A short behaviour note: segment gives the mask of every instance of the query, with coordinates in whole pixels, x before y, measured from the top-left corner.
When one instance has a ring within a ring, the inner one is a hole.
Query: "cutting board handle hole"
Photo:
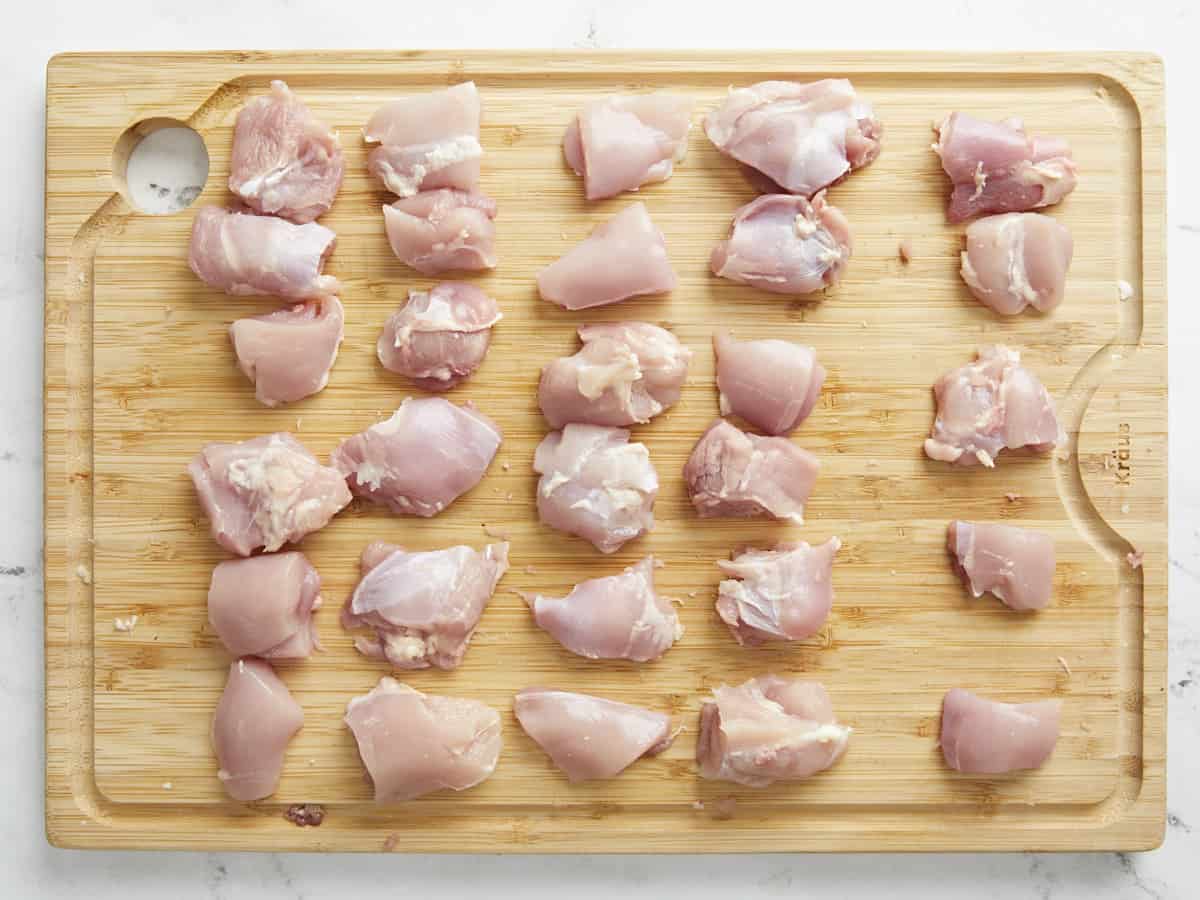
[[[135,209],[147,214],[164,215],[181,211],[191,206],[203,189],[209,175],[209,154],[203,139],[196,131],[181,121],[170,118],[158,117],[143,120],[133,125],[122,134],[114,147],[112,171],[116,188]]]

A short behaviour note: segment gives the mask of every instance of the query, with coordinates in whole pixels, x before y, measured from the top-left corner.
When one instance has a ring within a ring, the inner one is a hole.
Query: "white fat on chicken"
[[[407,376],[420,388],[432,391],[448,390],[471,376],[481,366],[490,344],[492,327],[503,317],[494,298],[473,285],[461,282],[443,282],[426,291],[410,290],[407,303],[389,318],[377,343],[377,355],[382,365],[390,371]]]
[[[675,737],[668,715],[643,708],[595,696],[539,687],[521,690],[514,699],[514,713],[523,730],[542,748],[570,782],[614,778],[640,758],[661,753],[671,745]]]
[[[624,429],[573,423],[547,435],[535,451],[534,470],[541,475],[537,490],[537,506],[541,521],[550,527],[589,540],[600,552],[611,553],[653,528],[653,507],[659,488],[658,477],[645,444],[629,442],[630,433]]]
[[[861,99],[847,79],[827,79],[810,83],[767,81],[731,91],[721,106],[706,115],[705,131],[717,149],[760,173],[784,191],[809,197],[878,157],[882,129],[869,103]]]
[[[287,746],[303,724],[303,711],[269,664],[261,659],[248,657],[236,661],[230,666],[227,683],[216,707],[211,728],[211,740],[219,766],[217,775],[228,794],[235,800],[250,801],[262,799],[274,793],[277,787]]]
[[[537,594],[525,597],[537,624],[571,652],[590,659],[622,659],[645,663],[660,658],[682,635],[683,629],[670,599],[656,593],[654,583],[655,559],[647,557],[620,574],[587,580],[575,586],[566,597],[553,597]]]
[[[719,420],[711,425],[695,446],[684,468],[684,479],[693,506],[701,517],[750,517],[764,515],[802,525],[804,508],[819,473],[819,463],[816,456],[782,437],[764,437],[744,432],[724,420]]]
[[[802,780],[830,767],[844,754],[852,730],[836,721],[828,694],[819,682],[790,680],[770,674],[754,678],[734,688],[724,684],[713,690],[713,699],[702,702],[696,756],[702,777],[729,781],[758,789],[780,781]]]
[[[670,264],[663,234],[653,223],[644,204],[636,201],[607,221],[595,227],[586,239],[537,275],[538,290],[543,299],[570,310],[576,310],[615,303],[636,296],[669,292],[677,286],[678,280]]]
[[[924,443],[925,454],[932,459],[962,465],[980,464],[992,468],[1001,450],[1028,447],[1038,452],[1049,451],[1066,440],[1052,400],[1045,388],[1031,372],[1020,365],[1020,354],[1002,345],[988,345],[978,352],[976,361],[945,374],[934,385],[937,412],[930,436]]]
[[[833,599],[832,570],[835,555],[841,546],[841,541],[835,537],[816,547],[804,542],[779,544],[772,550],[748,550],[738,554],[730,561],[718,561],[717,565],[729,578],[720,582],[716,607],[718,614],[740,645],[756,646],[767,640],[800,640],[816,634],[829,616]]]
[[[557,359],[542,369],[537,398],[543,414],[552,427],[559,428],[570,422],[620,427],[648,422],[678,401],[692,355],[671,332],[652,324],[640,322],[586,324],[577,330],[584,347],[573,356]]]
[[[977,523],[955,520],[948,525],[947,546],[952,558],[954,569],[975,598],[988,591],[1012,609],[1022,611],[1042,609],[1048,605],[1052,597],[1055,566],[1055,543],[1050,535],[1039,531],[994,523]]]
[[[325,526],[353,498],[340,471],[324,465],[289,433],[277,433],[237,443],[207,443],[187,467],[216,543],[237,555],[248,556],[259,547],[271,552]]]
[[[496,710],[475,700],[421,693],[410,686],[386,676],[367,694],[350,699],[344,720],[354,736],[361,759],[372,784],[377,804],[405,802],[438,790],[464,791],[486,780],[494,772],[502,747],[500,716]]]
[[[810,294],[836,283],[850,257],[852,240],[849,223],[841,211],[826,202],[823,191],[810,201],[804,197],[785,194],[770,194],[758,197],[735,212],[729,238],[718,243],[711,252],[710,267],[716,276],[771,292],[798,295]]]
[[[229,189],[249,208],[260,214],[276,215],[299,224],[311,222],[329,210],[342,183],[344,171],[343,155],[336,134],[313,117],[309,109],[281,80],[272,81],[269,94],[253,100],[237,115],[230,164]]]
[[[479,94],[474,82],[464,82],[448,88],[395,100],[378,109],[364,128],[364,141],[379,145],[368,154],[367,170],[380,179],[387,189],[401,197],[410,197],[422,191],[444,188],[473,191],[479,179],[482,148],[479,141],[481,106]]]
[[[348,629],[368,627],[374,630],[374,636],[355,638],[355,648],[368,657],[383,659],[398,669],[428,668],[453,669],[461,662],[484,610],[508,566],[509,543],[488,544],[481,552],[462,545],[434,551],[411,552],[377,540],[364,549],[360,561],[361,579],[342,610],[342,625]]]
[[[584,179],[586,197],[590,200],[608,198],[626,191],[634,191],[644,184],[664,181],[670,177],[675,163],[683,159],[687,151],[687,139],[691,124],[692,102],[684,96],[665,92],[647,94],[613,95],[588,103],[570,123],[563,140],[563,151],[569,166]]]
[[[227,210],[217,206],[206,206],[198,211],[193,222],[188,260],[189,267],[205,284],[231,295],[272,295],[294,300],[303,300],[339,294],[341,285],[334,276],[322,274],[324,266],[335,245],[336,236],[333,231],[317,223],[294,224],[281,218]]]
[[[481,194],[440,188],[405,197],[383,207],[386,234],[393,253],[402,262],[426,276],[451,271],[476,271],[494,268],[497,262],[495,254],[495,201]]]
[[[1028,135],[1020,119],[1012,118],[999,122],[981,120],[960,112],[953,112],[937,127],[938,139],[932,149],[940,157],[944,171],[951,179],[952,191],[947,210],[948,221],[958,223],[978,215],[1026,211],[1058,203],[1076,187],[1077,169],[1066,141],[1056,138]]]
[[[254,655],[267,659],[296,659],[308,657],[314,648],[319,646],[313,614],[321,605],[319,575],[304,555],[295,551],[267,554],[219,563],[213,570],[208,597],[208,618],[214,632],[228,651],[235,657]]]
[[[949,691],[944,698],[939,742],[945,762],[951,769],[970,774],[991,775],[1041,767],[1052,754],[1059,736],[1061,701],[1056,699],[1017,704],[1012,704],[989,700],[964,689],[956,688]]]
[[[338,298],[330,296],[236,321],[230,326],[230,335],[239,368],[254,385],[256,400],[270,407],[296,401],[320,392],[326,387],[344,335],[344,309]]]
[[[722,415],[735,415],[770,435],[784,435],[800,425],[814,409],[826,376],[826,369],[817,361],[815,350],[811,347],[777,339],[736,341],[726,331],[718,331],[713,340],[716,362],[719,407]]]
[[[433,517],[480,482],[500,446],[502,435],[496,424],[468,403],[459,407],[442,398],[406,398],[393,416],[342,442],[331,454],[331,464],[344,476],[353,493],[389,507],[395,514]]]

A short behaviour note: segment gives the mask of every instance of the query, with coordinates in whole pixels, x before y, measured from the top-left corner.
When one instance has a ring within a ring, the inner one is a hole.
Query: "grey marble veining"
[[[1195,897],[1200,866],[1200,542],[1200,469],[1192,466],[1200,425],[1191,398],[1200,386],[1200,307],[1193,296],[1200,281],[1200,127],[1191,102],[1200,90],[1200,58],[1193,45],[1200,18],[1191,0],[1157,0],[1107,9],[1101,17],[1084,1],[1009,0],[1000,10],[972,0],[951,5],[922,0],[901,4],[866,1],[852,7],[749,0],[737,4],[694,2],[458,2],[451,7],[363,0],[335,16],[323,0],[284,0],[238,5],[119,0],[109,4],[48,0],[10,10],[0,90],[9,135],[0,145],[0,170],[9,173],[0,234],[0,351],[5,388],[0,394],[0,590],[0,716],[4,721],[0,775],[0,862],[6,896],[135,900],[142,898],[390,898],[399,896],[556,898],[731,897],[910,898],[1025,897],[1046,900]],[[378,47],[382,45],[537,47],[816,47],[994,49],[1030,47],[1152,49],[1164,55],[1168,63],[1171,293],[1171,522],[1168,817],[1165,846],[1150,854],[983,854],[914,856],[522,857],[342,856],[101,852],[63,852],[46,845],[42,821],[41,373],[43,88],[45,59],[64,49],[201,49],[215,47]]]

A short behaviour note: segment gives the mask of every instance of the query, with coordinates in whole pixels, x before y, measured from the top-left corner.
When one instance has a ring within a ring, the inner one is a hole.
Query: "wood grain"
[[[1157,58],[1135,55],[479,53],[68,55],[51,60],[47,94],[46,469],[47,829],[58,846],[485,851],[622,851],[1140,849],[1159,844],[1163,832],[1166,597],[1166,303],[1164,286],[1162,70]],[[358,128],[384,99],[473,78],[484,96],[484,190],[499,202],[497,271],[473,280],[498,298],[505,315],[483,369],[451,398],[473,401],[502,425],[506,440],[484,483],[435,520],[405,520],[357,503],[302,547],[321,573],[328,608],[318,616],[325,653],[279,669],[307,714],[275,797],[250,806],[228,802],[216,779],[207,726],[229,661],[205,621],[208,575],[223,555],[210,538],[183,467],[203,442],[290,429],[318,455],[390,412],[412,388],[376,362],[373,347],[384,318],[426,279],[400,265],[388,250]],[[881,159],[829,193],[855,226],[855,252],[845,280],[818,302],[792,302],[711,278],[707,253],[753,190],[694,128],[687,159],[670,181],[641,191],[682,282],[673,295],[572,314],[537,300],[533,275],[633,197],[588,204],[558,151],[563,127],[583,100],[620,89],[671,88],[696,98],[696,121],[733,85],[774,77],[812,78],[845,73],[873,101],[886,129]],[[278,411],[262,408],[234,364],[225,329],[234,318],[272,308],[273,301],[229,298],[205,288],[185,266],[191,212],[156,218],[131,211],[109,172],[114,144],[129,126],[156,115],[187,120],[205,137],[213,167],[199,203],[225,203],[232,125],[239,108],[279,76],[342,135],[348,177],[325,223],[340,236],[330,269],[345,283],[346,342],[324,393]],[[514,560],[461,668],[405,676],[418,689],[476,697],[504,711],[505,747],[495,776],[477,789],[376,809],[341,714],[386,671],[356,654],[336,619],[363,544],[378,537],[421,549],[487,540],[507,535]],[[680,404],[637,432],[663,477],[655,532],[610,558],[538,524],[533,506],[532,450],[545,432],[533,395],[540,365],[574,349],[578,323],[641,318],[671,327],[696,357]],[[971,300],[956,274],[962,229],[944,224],[945,179],[930,148],[932,121],[958,107],[989,118],[1021,113],[1031,128],[1069,138],[1083,174],[1078,191],[1051,212],[1074,231],[1076,251],[1065,302],[1053,315],[1000,320]],[[695,440],[717,413],[710,335],[720,325],[743,337],[781,336],[814,345],[830,374],[819,408],[795,435],[823,464],[804,527],[696,519],[678,474]],[[771,670],[822,679],[855,734],[844,762],[818,778],[761,792],[698,779],[692,759],[698,706],[710,686]],[[1007,455],[995,471],[959,470],[925,460],[920,447],[932,419],[931,381],[993,340],[1016,347],[1058,400],[1072,439],[1054,459]],[[534,628],[515,590],[565,591],[573,581],[617,570],[651,551],[665,562],[659,587],[684,601],[685,638],[657,664],[594,664],[568,654]],[[833,616],[812,641],[740,650],[713,614],[717,559],[741,544],[841,536]],[[569,786],[513,720],[511,694],[532,683],[587,690],[673,712],[686,729],[673,748],[610,782]],[[956,684],[1012,701],[1055,694],[1064,700],[1063,738],[1046,768],[1016,778],[976,779],[947,772],[935,747],[941,695]],[[1053,607],[1030,617],[966,597],[947,566],[943,529],[951,517],[1012,521],[1054,533],[1059,558]],[[326,805],[322,827],[299,830],[280,814],[298,801]],[[711,801],[736,797],[734,819],[715,818]],[[133,633],[115,631],[114,618],[139,615]],[[1133,546],[1146,553],[1141,570],[1124,561]],[[1118,278],[1134,285],[1133,299],[1118,300]],[[915,252],[908,266],[896,254],[905,237]]]

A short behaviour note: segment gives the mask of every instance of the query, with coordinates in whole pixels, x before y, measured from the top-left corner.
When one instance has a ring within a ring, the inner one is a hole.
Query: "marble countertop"
[[[1200,282],[1200,135],[1194,100],[1200,90],[1199,9],[1193,0],[1145,0],[1096,14],[1090,0],[1008,0],[1004,3],[864,0],[853,7],[765,0],[730,3],[561,0],[545,2],[462,0],[452,4],[416,4],[361,0],[334,16],[324,0],[268,0],[234,5],[156,0],[117,0],[106,5],[74,0],[43,0],[10,10],[0,65],[0,104],[9,122],[9,137],[0,144],[0,171],[8,172],[7,205],[0,221],[0,371],[7,387],[0,395],[0,605],[6,625],[0,631],[0,751],[0,797],[0,863],[9,897],[173,898],[253,898],[461,896],[486,884],[485,897],[562,897],[688,897],[955,898],[974,896],[1051,898],[1193,898],[1200,845],[1200,608],[1193,600],[1200,586],[1200,470],[1192,471],[1188,452],[1200,436],[1200,419],[1185,407],[1191,388],[1200,389],[1200,309],[1188,290]],[[1146,854],[1036,854],[867,856],[478,857],[265,855],[59,851],[46,845],[42,816],[43,724],[41,477],[44,72],[47,58],[62,50],[359,47],[765,47],[992,50],[1120,48],[1156,51],[1166,59],[1168,77],[1171,437],[1168,832],[1162,849]]]

